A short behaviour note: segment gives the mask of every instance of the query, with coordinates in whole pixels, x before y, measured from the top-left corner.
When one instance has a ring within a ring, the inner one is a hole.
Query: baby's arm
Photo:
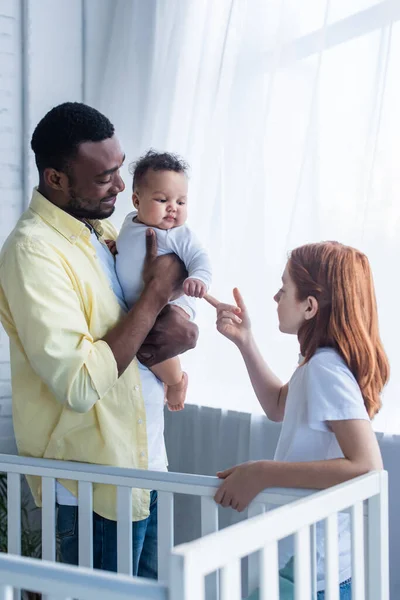
[[[181,259],[184,263],[188,272],[188,277],[184,283],[184,291],[186,295],[194,297],[203,298],[210,286],[212,277],[212,272],[210,260],[206,252],[194,234],[187,226],[182,226],[172,231],[169,239],[172,249]]]

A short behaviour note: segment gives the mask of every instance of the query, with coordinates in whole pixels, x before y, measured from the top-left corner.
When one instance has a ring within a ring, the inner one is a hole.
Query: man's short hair
[[[45,168],[53,168],[59,171],[68,172],[68,162],[75,157],[81,144],[88,141],[93,142],[101,141],[110,138],[114,135],[114,127],[108,118],[95,109],[82,103],[74,102],[67,102],[55,107],[47,113],[37,125],[32,136],[31,147],[35,155],[36,165],[41,176]]]
[[[189,167],[188,163],[176,154],[166,152],[160,153],[150,149],[146,154],[130,165],[130,173],[133,174],[133,192],[141,184],[146,174],[149,170],[160,171],[173,171],[180,173],[188,174]]]

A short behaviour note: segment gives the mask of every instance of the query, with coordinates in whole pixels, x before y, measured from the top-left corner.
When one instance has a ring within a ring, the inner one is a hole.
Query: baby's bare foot
[[[168,386],[166,396],[168,409],[171,411],[178,411],[183,410],[187,391],[188,383],[188,378],[187,373],[183,372],[181,381],[177,384]]]

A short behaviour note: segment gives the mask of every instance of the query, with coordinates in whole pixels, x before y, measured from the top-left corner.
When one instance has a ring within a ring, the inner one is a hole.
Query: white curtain
[[[398,69],[400,62],[400,0],[217,0],[113,0],[107,30],[108,45],[97,68],[99,75],[87,91],[87,101],[105,112],[114,122],[130,162],[150,147],[181,153],[192,165],[190,185],[190,224],[208,248],[214,267],[213,295],[229,301],[232,287],[239,286],[250,309],[256,337],[271,367],[283,378],[288,378],[297,362],[297,341],[278,332],[273,296],[278,287],[288,251],[299,244],[332,238],[358,247],[369,255],[375,276],[382,336],[391,362],[392,377],[384,398],[385,407],[376,420],[376,427],[387,431],[400,429],[400,374],[397,346],[400,337],[398,260],[400,253],[400,87]],[[213,310],[199,302],[198,323],[202,334],[197,348],[182,358],[190,378],[189,402],[252,412],[260,412],[236,349],[215,332]],[[130,177],[125,170],[127,190],[119,203],[116,219],[118,225],[130,207]]]

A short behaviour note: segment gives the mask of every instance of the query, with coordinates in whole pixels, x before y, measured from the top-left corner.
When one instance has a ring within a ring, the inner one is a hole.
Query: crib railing
[[[159,580],[166,582],[169,576],[168,569],[170,552],[174,545],[174,498],[177,493],[200,497],[201,536],[219,531],[219,510],[213,499],[220,482],[217,477],[118,468],[91,464],[31,458],[0,454],[0,472],[7,472],[8,494],[8,553],[21,555],[21,476],[26,475],[42,476],[42,559],[54,562],[56,558],[55,503],[55,487],[56,479],[74,480],[78,482],[79,528],[79,566],[93,568],[93,562],[92,493],[92,484],[109,484],[117,487],[117,553],[118,573],[132,575],[132,530],[128,525],[131,521],[131,488],[158,490],[158,548]],[[311,493],[303,490],[272,489],[259,495],[248,509],[248,517],[264,512],[267,506],[278,506],[292,502]],[[247,571],[250,579],[258,569],[254,560],[250,560]],[[211,588],[218,588],[217,579],[210,577],[207,584]]]
[[[176,600],[204,600],[208,597],[205,591],[205,577],[220,570],[221,574],[221,600],[241,600],[241,559],[257,551],[259,563],[259,600],[279,600],[278,541],[293,534],[295,541],[294,577],[295,585],[295,600],[308,600],[316,598],[315,571],[313,567],[313,528],[317,522],[325,521],[325,562],[326,600],[339,600],[338,537],[338,513],[350,509],[352,546],[352,600],[389,600],[388,519],[388,503],[387,472],[371,473],[276,509],[266,514],[258,516],[192,542],[175,547],[172,551],[170,578],[170,597]],[[367,519],[364,527],[364,503],[367,503]]]
[[[5,554],[0,554],[0,600],[12,600],[15,592],[21,589],[42,594],[42,598],[46,600],[70,600],[74,599],[85,600],[165,600],[169,599],[167,585],[129,576],[84,568],[73,567],[51,562]]]

